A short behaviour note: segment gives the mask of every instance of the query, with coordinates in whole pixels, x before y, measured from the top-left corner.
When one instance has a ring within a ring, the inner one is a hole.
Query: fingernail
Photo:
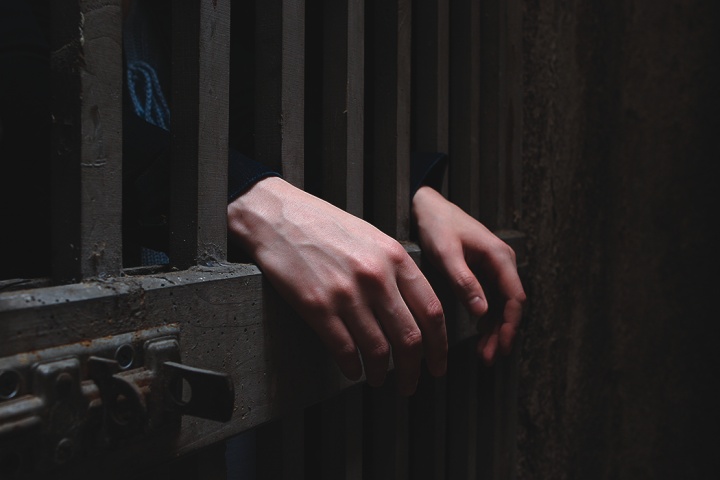
[[[483,299],[477,295],[469,300],[469,304],[471,305],[481,301]]]

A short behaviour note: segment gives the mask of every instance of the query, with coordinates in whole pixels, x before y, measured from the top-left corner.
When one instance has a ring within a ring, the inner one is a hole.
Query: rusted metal
[[[234,390],[232,379],[226,374],[188,367],[180,363],[179,330],[177,325],[167,325],[162,327],[144,330],[0,358],[0,459],[2,463],[2,478],[34,478],[89,457],[95,457],[159,430],[179,429],[181,415],[190,415],[212,420],[227,421],[231,417],[234,405]],[[191,387],[192,395],[187,402],[183,402],[183,381]]]

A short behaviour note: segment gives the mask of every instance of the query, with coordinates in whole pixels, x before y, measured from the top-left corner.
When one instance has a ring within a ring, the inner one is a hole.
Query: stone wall
[[[530,276],[527,286],[531,301],[523,331],[519,404],[519,479],[675,479],[720,478],[719,399],[711,393],[720,380],[715,367],[720,356],[717,303],[717,234],[712,232],[720,216],[714,205],[720,179],[717,174],[720,157],[719,101],[711,96],[719,89],[720,28],[717,1],[707,0],[524,0],[524,187],[521,229],[529,234]]]

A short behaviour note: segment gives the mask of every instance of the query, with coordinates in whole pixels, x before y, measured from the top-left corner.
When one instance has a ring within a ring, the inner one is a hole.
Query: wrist
[[[228,222],[228,229],[231,239],[239,244],[248,253],[255,258],[257,249],[263,242],[268,242],[265,238],[270,231],[278,230],[274,226],[279,222],[283,212],[282,201],[290,196],[290,190],[295,187],[278,177],[268,177],[258,181],[245,192],[230,203],[227,208]]]
[[[416,192],[413,197],[411,207],[411,214],[414,220],[417,222],[419,216],[426,212],[439,202],[447,201],[440,192],[429,186],[421,186]]]

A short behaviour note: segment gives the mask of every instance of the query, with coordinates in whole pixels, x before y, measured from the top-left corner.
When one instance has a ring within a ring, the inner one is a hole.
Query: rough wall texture
[[[717,308],[717,234],[712,232],[719,217],[714,198],[719,186],[720,105],[714,96],[720,88],[718,2],[709,0],[523,0],[525,110],[523,230],[529,233],[531,272],[528,288],[532,303],[524,331],[521,358],[518,479],[666,479],[720,478],[720,403],[713,392],[720,380],[716,367],[720,356]]]

